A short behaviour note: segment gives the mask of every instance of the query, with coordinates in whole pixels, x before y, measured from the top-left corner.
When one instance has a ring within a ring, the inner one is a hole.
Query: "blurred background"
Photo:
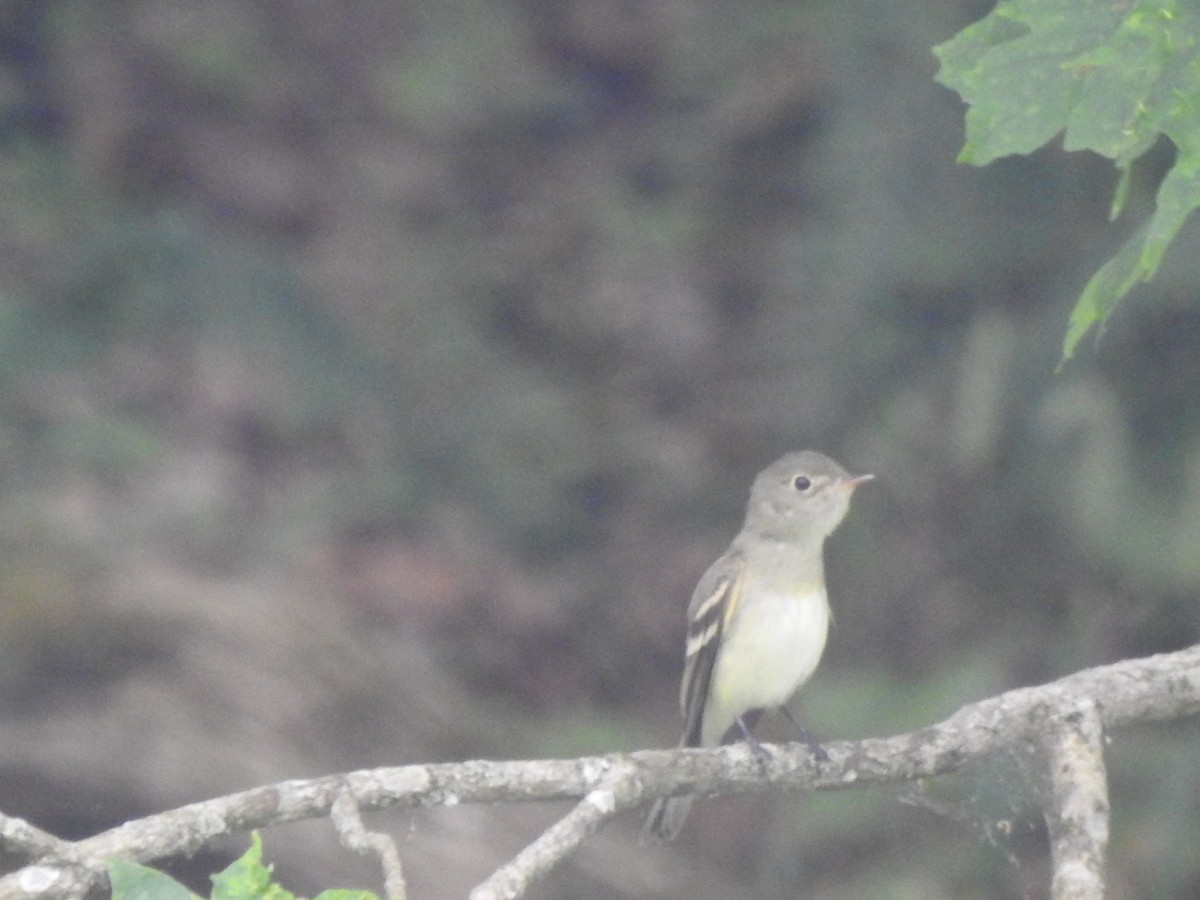
[[[1102,159],[1052,149],[978,170],[955,166],[964,108],[934,81],[933,47],[991,8],[976,0],[822,1],[449,0],[8,1],[0,5],[0,790],[2,811],[75,838],[133,817],[271,781],[384,764],[590,754],[674,744],[685,607],[696,579],[737,530],[753,473],[786,450],[815,447],[876,476],[827,550],[836,621],[824,662],[797,707],[825,740],[889,734],[925,725],[974,700],[1098,664],[1190,645],[1200,626],[1200,244],[1188,230],[1158,278],[1120,307],[1101,344],[1053,376],[1069,309],[1086,280],[1149,208],[1170,147],[1140,167],[1126,221],[1106,222],[1115,171]],[[917,792],[763,796],[701,803],[677,845],[639,848],[635,816],[607,828],[533,894],[543,898],[1039,898],[1048,895],[1036,760],[1014,753]],[[1200,727],[1184,721],[1112,735],[1112,898],[1197,896]],[[534,805],[372,816],[399,838],[412,898],[457,898],[567,809]],[[342,850],[325,822],[268,831],[265,851],[291,890],[380,886],[375,866]],[[247,844],[238,840],[173,868],[197,886]]]

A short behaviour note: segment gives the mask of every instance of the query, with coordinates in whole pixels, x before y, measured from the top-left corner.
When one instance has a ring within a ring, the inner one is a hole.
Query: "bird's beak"
[[[855,476],[844,479],[840,482],[840,486],[848,490],[852,490],[865,483],[874,479],[874,474],[862,474],[864,475]]]

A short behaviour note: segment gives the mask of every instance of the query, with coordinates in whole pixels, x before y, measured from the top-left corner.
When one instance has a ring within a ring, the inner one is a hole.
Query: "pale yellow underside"
[[[831,616],[824,587],[808,585],[797,593],[747,583],[742,586],[741,602],[724,632],[711,680],[703,720],[701,740],[705,746],[716,745],[736,718],[750,709],[782,707],[811,675],[819,663],[826,641]]]

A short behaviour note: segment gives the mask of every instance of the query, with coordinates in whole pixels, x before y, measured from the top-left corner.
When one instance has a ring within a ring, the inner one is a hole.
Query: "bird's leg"
[[[760,762],[765,762],[770,759],[770,755],[758,740],[754,737],[742,716],[736,716],[735,722],[742,736]]]
[[[788,707],[783,705],[782,711],[795,728],[798,738],[809,747],[818,761],[825,762],[829,760],[828,754],[814,736],[802,726]]]

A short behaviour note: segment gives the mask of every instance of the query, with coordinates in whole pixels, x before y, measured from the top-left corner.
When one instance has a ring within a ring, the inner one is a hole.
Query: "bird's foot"
[[[749,728],[740,716],[734,719],[745,741],[761,764],[766,764],[771,758],[770,754],[762,744],[754,737]]]
[[[815,737],[800,724],[788,707],[784,706],[782,709],[785,715],[795,728],[798,739],[806,744],[819,762],[827,762],[830,758],[827,752]]]

